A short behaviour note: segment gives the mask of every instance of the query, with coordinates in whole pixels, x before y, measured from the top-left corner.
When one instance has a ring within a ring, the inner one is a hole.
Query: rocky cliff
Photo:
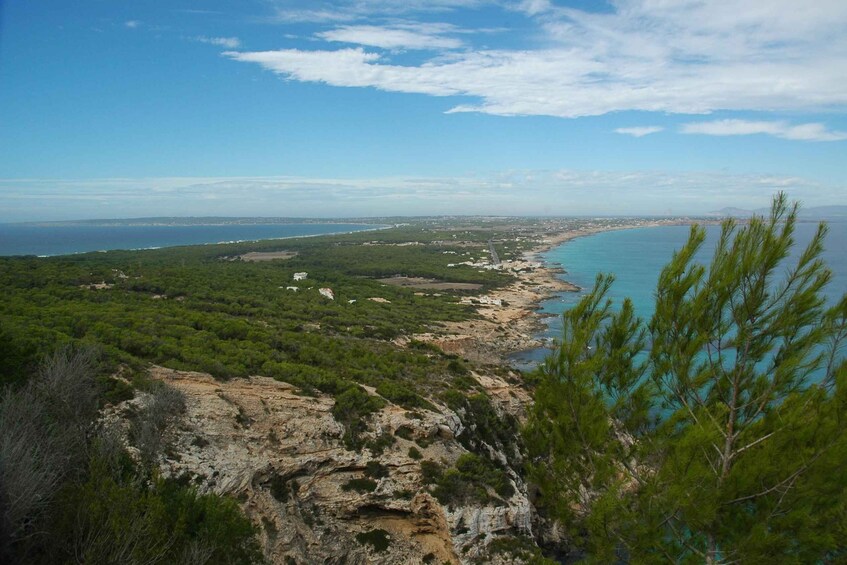
[[[468,442],[467,415],[434,401],[429,409],[408,410],[390,403],[368,418],[366,437],[369,449],[348,450],[343,440],[344,428],[332,415],[332,396],[304,396],[287,383],[263,377],[217,381],[211,375],[153,367],[149,375],[185,393],[186,410],[167,430],[168,448],[161,454],[159,464],[162,474],[194,483],[199,490],[234,496],[259,529],[267,558],[273,563],[413,563],[522,562],[533,532],[533,513],[526,488],[515,469],[520,467],[517,453],[484,438]],[[526,392],[498,377],[473,375],[488,392],[492,407],[505,417],[520,417],[528,399]],[[454,467],[475,462],[467,447],[486,453],[481,469],[499,481],[487,483]],[[133,412],[132,403],[144,402],[143,395],[118,408],[117,414]]]

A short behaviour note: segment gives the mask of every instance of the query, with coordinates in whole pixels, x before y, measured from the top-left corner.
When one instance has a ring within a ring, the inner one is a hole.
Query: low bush
[[[179,390],[164,383],[156,381],[149,387],[150,399],[131,421],[131,437],[146,464],[151,464],[162,450],[164,446],[164,431],[168,424],[180,415],[185,409],[185,395]]]
[[[370,477],[377,479],[387,477],[389,474],[387,466],[382,464],[377,461],[369,461],[366,465],[365,473]]]
[[[475,503],[484,504],[489,503],[493,498],[489,491],[493,490],[497,497],[505,499],[514,495],[514,488],[505,472],[486,459],[472,453],[465,453],[457,461],[455,467],[445,469],[442,465],[431,461],[421,461],[422,481],[432,487],[431,492],[441,503],[451,507]]]
[[[366,418],[371,414],[379,410],[385,405],[385,401],[381,398],[369,395],[365,390],[358,386],[353,386],[337,396],[335,403],[332,409],[332,413],[336,420],[344,426],[345,432],[343,439],[348,449],[357,450],[362,446],[360,436],[367,428]]]
[[[367,493],[372,492],[376,489],[377,485],[376,481],[368,478],[355,478],[350,480],[342,486],[342,490],[347,491],[355,491],[361,493]]]
[[[380,553],[386,551],[390,545],[390,537],[387,531],[380,529],[376,529],[370,531],[357,534],[356,538],[359,543],[363,545],[371,545],[374,551]]]

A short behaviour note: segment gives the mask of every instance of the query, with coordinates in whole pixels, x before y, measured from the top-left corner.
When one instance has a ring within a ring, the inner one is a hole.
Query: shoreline
[[[514,354],[539,348],[545,346],[545,341],[537,336],[544,327],[544,319],[552,315],[539,312],[544,301],[566,292],[579,292],[582,288],[564,279],[565,272],[562,266],[552,264],[541,256],[551,250],[577,238],[613,231],[675,225],[686,225],[691,222],[676,220],[650,220],[615,226],[592,227],[580,230],[568,230],[551,233],[525,253],[520,260],[503,262],[503,268],[514,272],[515,280],[509,285],[485,294],[488,304],[480,304],[475,308],[480,317],[469,321],[443,323],[438,330],[416,335],[415,339],[432,342],[447,353],[454,353],[481,363],[505,365],[514,368],[511,358]],[[474,297],[462,301],[473,304]],[[530,267],[528,272],[515,272]]]
[[[356,233],[378,231],[389,229],[395,226],[382,224],[362,229],[312,234],[294,235],[276,237],[252,239],[195,243],[183,243],[131,248],[98,249],[96,250],[65,252],[53,254],[14,254],[8,255],[0,254],[0,258],[18,258],[25,257],[50,258],[98,253],[107,253],[117,251],[147,251],[180,247],[227,245],[246,243],[256,243],[260,242],[342,235],[347,235]],[[126,227],[220,227],[228,224],[195,224],[184,226],[152,225],[130,226]],[[294,224],[248,224],[252,225],[296,225]],[[302,225],[334,225],[333,224],[304,224]],[[118,226],[94,226],[98,227],[120,227]],[[359,224],[364,226],[369,224]]]

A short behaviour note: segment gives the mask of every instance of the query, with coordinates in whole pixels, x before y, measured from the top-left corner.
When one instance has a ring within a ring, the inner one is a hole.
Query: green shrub
[[[370,477],[375,478],[383,478],[389,476],[388,468],[384,465],[376,461],[369,461],[366,465],[365,473]]]
[[[462,454],[457,461],[456,468],[461,474],[464,477],[489,486],[501,497],[508,498],[514,494],[514,488],[506,473],[502,470],[494,466],[489,460],[472,453]]]
[[[413,430],[410,426],[402,425],[395,430],[394,435],[403,439],[411,441],[414,436]]]
[[[424,461],[421,461],[420,465],[423,484],[430,485],[436,483],[440,480],[443,474],[443,466],[435,461],[428,460]]]
[[[487,547],[487,555],[477,560],[480,564],[489,562],[491,556],[502,555],[506,556],[512,560],[522,563],[526,563],[530,565],[554,565],[558,562],[543,557],[542,553],[540,549],[533,540],[525,537],[511,536],[503,536],[492,540]]]
[[[376,489],[377,485],[376,481],[368,478],[355,478],[350,480],[342,486],[342,490],[347,491],[354,491],[362,493],[367,493],[372,492]]]
[[[434,344],[430,342],[426,342],[415,339],[411,339],[408,344],[408,348],[428,352],[440,354],[442,353],[440,348]]]
[[[456,375],[467,375],[469,372],[467,368],[462,361],[457,359],[453,359],[448,363],[447,367],[449,371]]]
[[[98,380],[102,392],[102,396],[105,403],[114,405],[132,399],[135,393],[134,388],[129,384],[122,380],[111,377],[102,377]]]
[[[368,544],[372,546],[374,551],[380,553],[386,551],[390,544],[390,537],[387,531],[380,529],[377,529],[357,534],[356,538],[359,543],[363,545]]]
[[[416,460],[420,460],[423,456],[419,450],[415,447],[413,446],[409,448],[408,452],[408,456],[413,459]]]
[[[422,407],[431,408],[431,404],[407,386],[401,383],[394,381],[384,381],[376,387],[377,393],[392,402],[406,408],[417,408]]]
[[[361,387],[355,386],[345,391],[336,397],[336,401],[332,409],[332,413],[336,420],[345,427],[344,441],[348,449],[354,450],[361,447],[360,434],[367,429],[366,417],[385,406],[385,401],[378,397],[371,396]]]
[[[465,453],[457,461],[455,467],[446,469],[437,463],[430,461],[421,461],[422,480],[425,484],[432,485],[432,494],[443,504],[450,506],[459,506],[474,503],[487,504],[492,498],[489,493],[489,489],[493,490],[498,497],[509,498],[514,494],[514,488],[505,472],[497,468],[489,460],[472,453]]]
[[[256,529],[242,513],[235,501],[214,495],[199,495],[195,490],[172,481],[155,481],[149,486],[132,474],[126,476],[116,475],[111,464],[99,455],[91,461],[87,480],[80,484],[67,484],[58,501],[52,535],[57,546],[64,540],[71,541],[75,549],[75,559],[86,563],[165,562],[183,562],[199,548],[211,563],[251,564],[261,562],[262,557],[256,537]]]
[[[370,450],[372,454],[376,456],[381,454],[388,447],[396,443],[396,438],[388,432],[384,432],[375,438],[366,442],[365,447]]]
[[[284,503],[288,502],[292,493],[297,490],[297,483],[293,480],[285,478],[279,475],[274,475],[268,483],[270,494],[278,501]]]
[[[489,397],[484,392],[467,396],[453,390],[449,390],[442,393],[442,398],[452,410],[456,411],[465,426],[465,430],[457,438],[467,450],[484,453],[484,446],[488,445],[510,455],[515,455],[519,452],[516,443],[519,437],[518,424],[514,417],[508,414],[501,415],[496,412]]]
[[[445,391],[441,394],[441,398],[450,409],[456,411],[464,407],[466,398],[464,394],[458,390],[452,388]]]

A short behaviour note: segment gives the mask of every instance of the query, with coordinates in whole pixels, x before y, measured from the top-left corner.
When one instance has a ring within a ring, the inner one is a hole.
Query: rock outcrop
[[[206,374],[153,367],[149,375],[185,393],[186,411],[168,430],[169,448],[160,456],[161,473],[193,482],[200,491],[231,495],[240,501],[246,514],[259,526],[266,557],[273,563],[459,563],[485,559],[490,541],[506,536],[530,537],[532,533],[533,510],[518,474],[508,471],[515,493],[486,504],[445,507],[427,490],[420,463],[430,461],[449,468],[467,451],[458,438],[466,430],[459,415],[442,405],[411,411],[390,403],[369,418],[367,437],[373,441],[383,438],[381,449],[348,450],[343,442],[344,428],[332,415],[333,397],[301,395],[292,385],[264,377],[218,381]],[[475,376],[491,392],[492,404],[520,416],[523,399],[503,378]],[[508,555],[498,554],[493,561],[509,563]],[[500,452],[496,459],[506,461],[508,456]]]

